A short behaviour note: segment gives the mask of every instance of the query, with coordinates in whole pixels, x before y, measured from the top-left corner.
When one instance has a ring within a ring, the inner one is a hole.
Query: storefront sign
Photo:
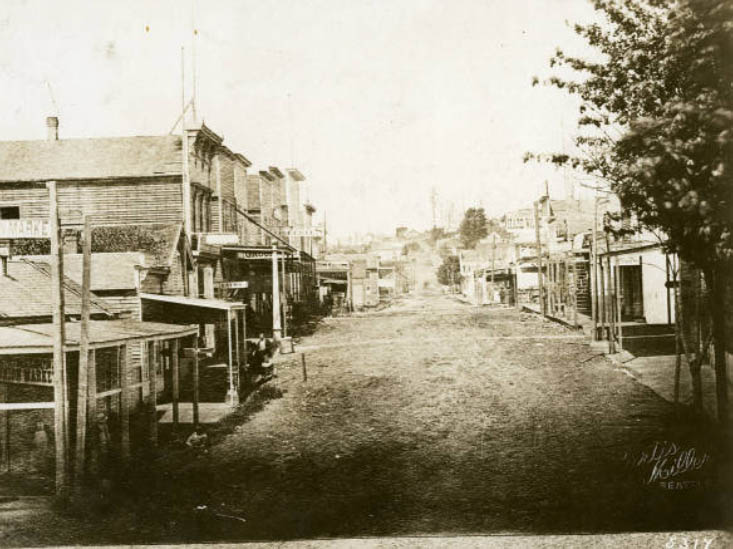
[[[0,239],[42,238],[50,238],[49,222],[45,220],[33,219],[12,219],[10,220],[0,220]]]
[[[219,283],[219,287],[222,289],[244,289],[248,287],[248,281],[227,281]]]
[[[273,252],[269,251],[267,252],[238,252],[238,259],[267,259],[271,260]],[[278,253],[278,257],[281,255]]]
[[[318,228],[292,228],[286,233],[292,237],[318,237],[322,236],[322,231]]]

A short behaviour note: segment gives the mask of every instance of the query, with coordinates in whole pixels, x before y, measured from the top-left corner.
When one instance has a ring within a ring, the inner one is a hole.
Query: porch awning
[[[178,338],[198,334],[198,326],[170,324],[129,320],[111,320],[107,321],[89,321],[89,342],[91,348],[102,348],[133,341],[150,339],[155,340]],[[54,327],[52,323],[0,326],[0,355],[34,353],[51,353],[53,348]],[[80,336],[80,322],[65,322],[67,351],[78,348]]]
[[[142,293],[140,295],[141,299],[146,300],[200,308],[231,311],[232,310],[242,310],[246,308],[246,304],[239,302],[234,302],[217,299],[210,299],[173,295],[166,295]]]

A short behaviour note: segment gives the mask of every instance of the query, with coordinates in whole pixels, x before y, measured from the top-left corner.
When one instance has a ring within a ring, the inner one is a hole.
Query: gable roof
[[[0,142],[0,182],[125,178],[130,177],[143,177],[181,174],[181,137],[176,135],[102,138],[66,139],[54,141],[10,141]]]
[[[51,269],[48,263],[19,258],[8,260],[8,276],[0,276],[0,318],[9,318],[47,316],[52,315],[52,301]],[[78,316],[81,312],[81,287],[69,278],[64,276],[65,313]],[[92,296],[90,314],[111,314],[99,300]]]
[[[135,267],[143,264],[144,254],[133,252],[121,252],[119,253],[96,253],[91,255],[91,263],[90,282],[92,291],[119,290],[132,290],[136,289]],[[80,284],[82,280],[83,260],[83,254],[64,254],[64,272],[67,277]]]

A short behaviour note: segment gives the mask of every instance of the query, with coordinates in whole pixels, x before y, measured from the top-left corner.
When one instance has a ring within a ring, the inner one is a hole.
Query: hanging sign
[[[288,236],[295,237],[318,237],[322,236],[322,232],[320,228],[292,228],[287,231]]]
[[[248,288],[248,281],[227,281],[219,283],[219,287],[222,289],[243,289]]]

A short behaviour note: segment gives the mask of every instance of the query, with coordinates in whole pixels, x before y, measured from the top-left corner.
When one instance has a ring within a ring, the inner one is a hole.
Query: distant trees
[[[460,239],[464,248],[469,249],[473,249],[478,241],[487,236],[489,227],[488,220],[483,208],[468,208],[465,213],[459,228]]]
[[[575,32],[602,55],[593,61],[570,56],[558,50],[549,64],[577,71],[580,77],[573,81],[553,75],[547,83],[581,98],[578,126],[587,130],[576,138],[576,154],[527,155],[562,165],[571,165],[605,182],[619,198],[624,209],[634,214],[642,226],[663,235],[663,247],[703,271],[710,297],[719,421],[726,424],[728,403],[725,351],[726,333],[724,304],[733,266],[733,92],[733,3],[727,0],[591,0],[608,25],[575,25]],[[699,360],[690,362],[692,377],[699,376]]]
[[[448,255],[444,257],[443,262],[438,268],[437,273],[437,277],[438,281],[441,285],[452,286],[461,282],[462,277],[460,273],[460,264],[458,256],[454,255]]]

